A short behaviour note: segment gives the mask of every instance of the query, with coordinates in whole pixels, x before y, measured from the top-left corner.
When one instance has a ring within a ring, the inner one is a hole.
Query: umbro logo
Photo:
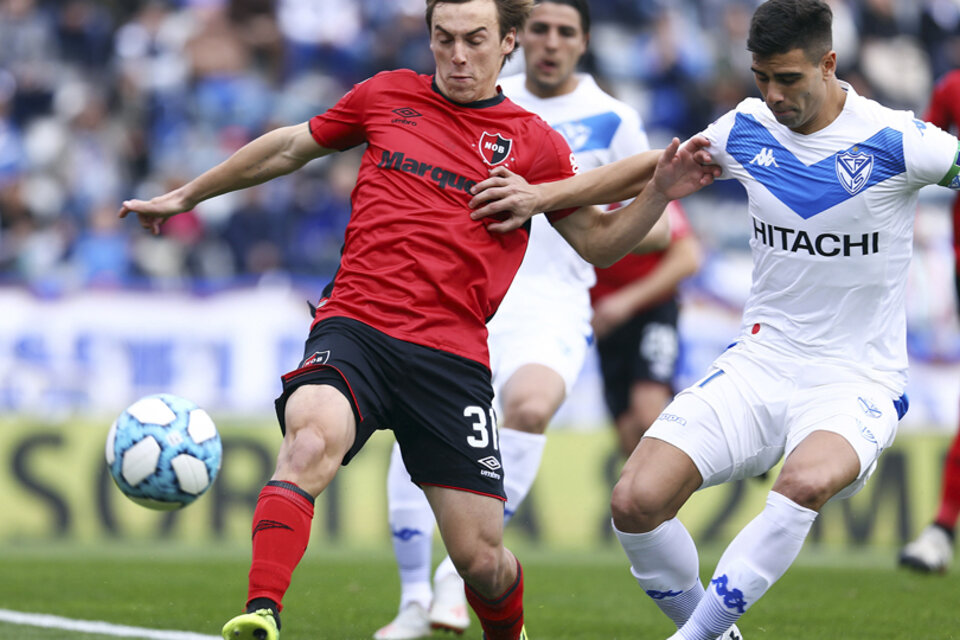
[[[768,167],[770,166],[779,167],[774,156],[772,149],[765,147],[753,157],[749,164],[756,164],[763,167]]]
[[[494,456],[489,456],[478,460],[479,463],[494,471],[501,469],[501,464],[499,460]]]
[[[259,532],[270,529],[285,529],[293,531],[292,527],[278,521],[262,519],[257,522],[253,529],[252,538]]]
[[[412,108],[407,107],[404,107],[391,110],[399,117],[393,119],[390,123],[412,126],[417,126],[417,122],[410,119],[421,117],[422,114]]]

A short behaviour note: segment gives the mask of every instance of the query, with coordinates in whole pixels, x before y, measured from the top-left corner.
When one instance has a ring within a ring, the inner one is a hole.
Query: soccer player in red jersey
[[[530,0],[426,0],[426,19],[437,70],[430,76],[402,70],[381,73],[355,86],[331,109],[305,123],[269,131],[180,188],[147,201],[125,200],[119,215],[137,214],[141,225],[157,234],[163,221],[211,197],[264,182],[302,167],[309,160],[365,143],[340,268],[318,303],[300,367],[285,376],[276,411],[284,436],[274,474],[261,493],[254,513],[252,555],[246,611],[225,624],[223,638],[277,640],[281,602],[308,542],[315,499],[377,429],[393,429],[411,478],[425,490],[446,547],[466,586],[466,593],[488,640],[525,639],[522,599],[523,581],[520,563],[503,545],[503,480],[492,400],[485,322],[493,315],[523,257],[529,232],[509,221],[487,223],[470,218],[470,189],[495,167],[504,165],[534,183],[573,175],[569,146],[545,122],[508,101],[497,89],[496,78],[530,9]],[[644,187],[632,204],[610,215],[593,208],[549,212],[554,226],[587,261],[609,265],[640,242],[671,201],[712,182],[715,169],[700,164],[703,139],[683,146],[675,139],[662,153],[650,152],[645,184],[635,173],[623,181]]]
[[[952,562],[956,525],[960,516],[960,430],[958,430],[948,451],[943,471],[941,500],[934,521],[923,530],[917,538],[902,549],[899,557],[900,565],[926,572],[945,572]],[[945,75],[936,85],[929,105],[923,119],[943,129],[956,131],[960,125],[960,70],[953,70]],[[952,215],[956,298],[960,306],[960,196],[954,200]]]

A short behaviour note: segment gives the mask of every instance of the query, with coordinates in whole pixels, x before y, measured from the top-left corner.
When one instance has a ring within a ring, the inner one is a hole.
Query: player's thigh
[[[424,485],[424,492],[434,512],[438,527],[446,548],[457,568],[467,568],[479,553],[496,553],[502,545],[503,529],[504,501],[489,496],[443,487]]]
[[[777,405],[776,394],[781,392],[774,381],[767,381],[756,375],[747,377],[716,367],[703,378],[678,394],[663,411],[645,433],[644,438],[656,438],[672,444],[687,454],[694,462],[703,480],[702,488],[764,473],[778,462],[784,451],[784,438],[778,421],[767,413],[768,404]]]
[[[413,481],[421,486],[428,485],[460,489],[484,495],[504,498],[502,465],[500,455],[496,413],[492,405],[493,393],[488,369],[476,362],[451,354],[413,345],[407,361],[407,374],[396,382],[394,411],[390,414],[390,423],[400,447],[404,463]]]
[[[789,458],[811,434],[820,431],[836,434],[846,441],[850,448],[837,448],[837,456],[844,452],[852,453],[856,458],[840,457],[834,461],[825,456],[826,464],[842,465],[844,458],[857,468],[852,480],[837,491],[837,498],[849,497],[861,490],[876,468],[880,454],[893,443],[897,432],[899,417],[891,394],[880,385],[865,382],[824,385],[800,391],[791,407],[787,428],[786,454]],[[824,450],[823,455],[827,456],[831,453]]]

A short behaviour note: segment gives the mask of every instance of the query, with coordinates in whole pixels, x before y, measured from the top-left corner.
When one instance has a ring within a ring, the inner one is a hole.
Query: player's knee
[[[818,511],[838,490],[829,482],[812,474],[795,472],[784,470],[778,478],[772,489],[788,498],[797,504],[806,508]]]
[[[459,558],[452,558],[457,569],[463,579],[482,595],[489,597],[495,596],[501,581],[500,576],[502,572],[502,549],[479,545],[469,553]]]
[[[666,513],[666,506],[656,493],[632,476],[622,476],[614,488],[611,499],[611,511],[614,524],[619,530],[637,533],[651,531],[672,515]]]
[[[504,409],[503,427],[529,433],[544,433],[553,413],[553,407],[549,403],[537,398],[527,398],[522,401],[513,403]]]

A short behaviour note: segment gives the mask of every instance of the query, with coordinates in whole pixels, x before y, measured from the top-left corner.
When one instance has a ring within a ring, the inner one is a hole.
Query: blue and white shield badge
[[[849,194],[854,195],[864,188],[871,174],[874,163],[874,155],[859,151],[855,146],[850,152],[837,153],[835,166],[838,179],[840,183]]]

